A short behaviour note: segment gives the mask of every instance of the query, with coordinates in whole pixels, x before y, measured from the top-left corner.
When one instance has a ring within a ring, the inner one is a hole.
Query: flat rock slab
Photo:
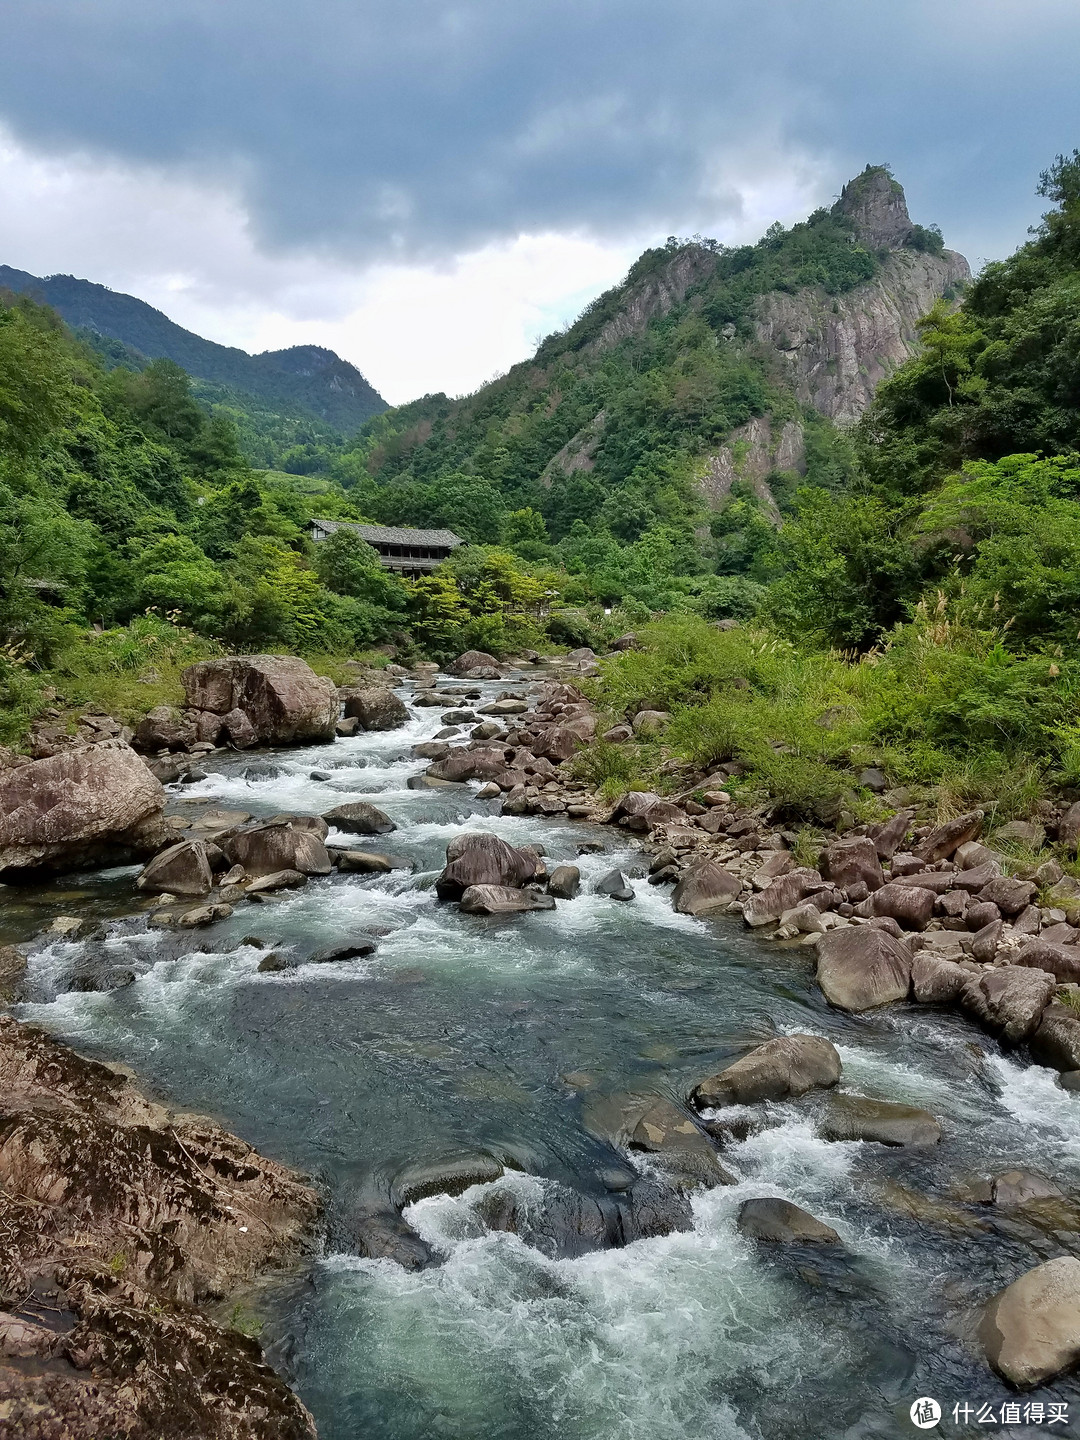
[[[461,896],[460,910],[467,914],[500,915],[556,909],[555,897],[537,891],[516,889],[509,887],[483,884],[468,887]]]
[[[832,1094],[826,1098],[824,1113],[818,1128],[823,1138],[834,1141],[868,1141],[899,1147],[935,1145],[941,1141],[941,1125],[931,1113],[921,1108],[846,1094]]]

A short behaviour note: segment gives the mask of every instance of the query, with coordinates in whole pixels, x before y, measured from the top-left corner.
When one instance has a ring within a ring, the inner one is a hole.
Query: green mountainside
[[[624,281],[507,375],[460,401],[432,395],[368,420],[355,438],[297,440],[288,465],[252,469],[221,401],[209,412],[185,372],[165,358],[129,366],[22,294],[0,305],[0,716],[11,739],[53,698],[137,710],[173,694],[178,664],[217,647],[297,650],[332,668],[337,657],[388,641],[403,657],[602,642],[638,626],[641,646],[605,663],[597,695],[615,720],[643,707],[671,712],[662,740],[590,746],[579,766],[596,784],[664,786],[671,760],[736,766],[733,780],[799,822],[822,824],[874,810],[860,773],[876,766],[897,794],[933,784],[942,809],[978,802],[1025,814],[1048,784],[1080,788],[1080,347],[1080,154],[1053,163],[1039,185],[1052,206],[1030,242],[968,284],[965,263],[909,220],[899,185],[879,166],[852,181],[835,207],[737,250],[676,239],[642,257]],[[306,527],[313,516],[451,528],[471,541],[431,576],[402,582],[348,529],[315,546]]]
[[[274,438],[273,416],[293,423],[294,443],[306,443],[312,438],[323,440],[352,433],[365,421],[386,408],[385,402],[356,369],[331,351],[315,346],[300,346],[254,355],[209,341],[181,327],[147,303],[95,283],[60,274],[42,279],[0,264],[0,288],[24,294],[53,308],[73,330],[87,332],[87,337],[111,363],[142,365],[149,359],[166,358],[181,366],[202,389],[201,399],[250,414],[252,433]],[[311,435],[299,424],[307,421]]]

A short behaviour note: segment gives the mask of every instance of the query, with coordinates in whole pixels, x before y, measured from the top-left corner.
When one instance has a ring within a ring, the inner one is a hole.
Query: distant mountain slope
[[[42,278],[0,264],[0,288],[28,294],[54,308],[72,329],[84,329],[114,338],[146,358],[168,358],[183,367],[193,378],[226,387],[234,392],[310,414],[342,434],[352,433],[371,417],[387,409],[387,404],[356,368],[330,350],[308,344],[255,355],[209,341],[181,327],[146,302],[92,282],[61,274]]]
[[[911,222],[902,187],[884,166],[870,166],[847,185],[837,203],[789,229],[774,224],[757,244],[729,247],[695,236],[644,252],[622,283],[596,298],[571,326],[544,339],[532,358],[462,400],[433,395],[368,421],[353,445],[348,475],[362,487],[365,510],[386,523],[401,523],[418,509],[451,522],[458,499],[441,499],[449,476],[488,483],[510,509],[530,508],[542,515],[548,536],[558,542],[578,523],[631,541],[652,526],[690,515],[695,504],[722,511],[733,495],[751,495],[774,524],[790,506],[800,477],[823,489],[842,489],[851,470],[850,445],[843,432],[867,409],[877,385],[920,349],[918,321],[939,298],[955,299],[971,277],[966,260],[945,248],[939,230]]]

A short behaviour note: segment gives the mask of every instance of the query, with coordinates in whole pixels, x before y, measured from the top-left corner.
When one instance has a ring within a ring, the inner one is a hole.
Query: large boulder
[[[461,895],[460,908],[465,914],[500,915],[556,909],[555,897],[533,889],[526,890],[505,886],[483,884],[468,886]]]
[[[1058,982],[1053,975],[1041,970],[1014,966],[989,969],[978,975],[972,975],[960,993],[960,1006],[982,1024],[1008,1041],[1016,1043],[1032,1035],[1039,1025],[1042,1015],[1052,998]]]
[[[752,1239],[783,1243],[839,1244],[840,1236],[833,1228],[816,1219],[813,1215],[788,1201],[773,1196],[747,1200],[741,1207],[737,1223],[739,1231]]]
[[[436,882],[436,892],[441,900],[460,900],[468,889],[476,887],[493,887],[519,889],[536,876],[537,862],[534,851],[513,847],[496,835],[479,832],[458,835],[447,848],[447,864]]]
[[[329,825],[348,833],[366,835],[376,835],[389,833],[397,828],[394,822],[379,808],[368,802],[351,802],[334,807],[323,813],[322,818]]]
[[[752,897],[743,908],[744,920],[752,927],[758,927],[778,920],[787,911],[796,907],[805,896],[829,887],[816,871],[800,867],[776,878],[764,889]]]
[[[911,984],[912,954],[907,944],[881,928],[864,926],[835,930],[823,937],[818,947],[817,981],[830,1004],[847,1011],[859,1012],[906,999]]]
[[[199,738],[197,725],[194,721],[184,718],[176,708],[165,704],[152,708],[136,725],[133,744],[140,750],[154,752],[163,749],[175,751],[186,751]]]
[[[1053,1003],[1045,1009],[1030,1042],[1032,1055],[1040,1063],[1064,1072],[1080,1069],[1080,1014],[1065,1004]]]
[[[1023,1388],[1039,1385],[1068,1369],[1080,1359],[1080,1261],[1071,1256],[1060,1256],[1035,1267],[991,1298],[986,1308],[978,1332],[990,1364],[1012,1385]]]
[[[205,841],[193,839],[170,846],[153,857],[136,880],[137,889],[150,893],[168,893],[180,896],[200,896],[208,894],[213,884],[213,875]]]
[[[932,890],[926,890],[920,885],[901,885],[899,881],[893,880],[884,885],[860,905],[855,915],[865,914],[895,921],[907,930],[925,930],[934,912],[934,905],[938,895]]]
[[[458,676],[467,676],[476,669],[493,669],[498,673],[499,661],[492,654],[475,650],[465,652],[454,660],[447,668],[447,673]]]
[[[767,1100],[782,1100],[803,1094],[813,1088],[834,1086],[842,1074],[840,1057],[833,1043],[820,1037],[804,1034],[794,1034],[775,1039],[756,1048],[715,1075],[701,1082],[694,1090],[692,1098],[697,1107],[749,1104]]]
[[[396,728],[408,722],[409,713],[405,703],[391,690],[385,687],[373,686],[348,691],[345,701],[344,712],[346,718],[358,718],[366,731],[382,731]]]
[[[831,842],[823,851],[820,862],[821,874],[841,890],[862,882],[870,892],[880,889],[884,882],[881,864],[874,841],[868,837],[855,837]]]
[[[119,863],[154,853],[169,838],[162,819],[165,797],[162,786],[135,752],[122,740],[108,740],[91,745],[75,747],[36,761],[0,772],[0,874],[30,868],[62,870]]]
[[[964,814],[933,829],[915,850],[914,854],[929,865],[950,858],[961,845],[978,837],[981,832],[984,814],[980,809]]]
[[[1051,973],[1061,982],[1069,983],[1080,981],[1080,948],[1075,944],[1061,945],[1042,938],[1033,938],[1015,956],[1015,965],[1030,967]]]
[[[921,1003],[948,1005],[956,1001],[970,977],[970,972],[963,965],[934,955],[928,951],[921,951],[915,955],[912,966],[912,991],[915,999]]]
[[[979,901],[994,903],[1003,916],[1012,916],[1018,914],[1030,904],[1037,893],[1038,887],[1034,882],[1021,880],[999,875],[991,879],[978,893]]]
[[[434,779],[446,782],[462,783],[474,779],[493,780],[507,771],[506,749],[482,748],[474,750],[458,748],[452,750],[447,757],[429,766],[426,774]]]
[[[291,870],[306,875],[323,875],[331,873],[332,864],[322,838],[318,831],[293,825],[286,821],[274,821],[263,823],[219,837],[217,842],[231,865],[241,865],[249,876],[265,876]]]
[[[707,914],[727,906],[738,896],[742,885],[740,879],[714,861],[708,860],[685,872],[676,885],[672,899],[673,907],[677,912],[697,916]]]
[[[246,716],[258,743],[289,744],[334,739],[339,707],[336,690],[331,681],[317,675],[303,660],[293,656],[249,655],[206,660],[187,667],[182,676],[188,704],[195,709],[230,718],[236,710]]]

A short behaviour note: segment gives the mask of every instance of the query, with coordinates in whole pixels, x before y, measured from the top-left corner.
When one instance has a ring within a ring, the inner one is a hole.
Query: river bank
[[[37,930],[19,1014],[88,1052],[124,1061],[175,1102],[212,1112],[263,1152],[311,1173],[327,1205],[328,1251],[302,1283],[278,1285],[264,1300],[267,1341],[327,1436],[456,1434],[463,1436],[819,1436],[822,1413],[837,1417],[837,1434],[874,1416],[875,1434],[906,1434],[909,1398],[927,1393],[1005,1403],[1011,1393],[987,1366],[974,1330],[984,1300],[1041,1260],[1072,1253],[1071,1193],[1080,1185],[1080,1128],[1053,1072],[1029,1066],[959,1014],[902,1006],[852,1015],[829,1006],[814,981],[814,945],[760,940],[738,915],[698,918],[674,909],[657,860],[685,870],[713,848],[752,883],[769,850],[673,821],[697,842],[683,848],[616,824],[601,829],[568,806],[595,804],[565,784],[519,798],[564,805],[548,814],[501,814],[504,796],[478,799],[483,781],[429,785],[412,747],[432,743],[446,713],[407,687],[405,725],[269,755],[214,754],[200,778],[169,790],[173,816],[321,814],[338,805],[377,803],[397,829],[364,843],[409,863],[371,875],[337,869],[257,905],[246,901],[193,935],[148,925],[159,900],[133,897],[133,867],[65,878],[11,895],[10,939]],[[663,1099],[680,1112],[694,1087],[755,1045],[795,1031],[827,1037],[843,1061],[841,1091],[928,1110],[940,1125],[940,1142],[906,1147],[830,1137],[817,1093],[731,1107],[712,1137],[731,1184],[689,1188],[687,1226],[619,1247],[560,1256],[542,1239],[490,1223],[506,1211],[549,1217],[567,1191],[604,1207],[659,1161],[626,1141],[627,1114]],[[546,850],[545,866],[577,865],[580,894],[542,913],[483,918],[438,901],[433,886],[454,837],[484,832]],[[770,1196],[795,1201],[836,1231],[840,1245],[771,1247],[739,1228],[745,1202]],[[373,1206],[392,1202],[439,1262],[416,1270],[363,1255],[364,1223]],[[1051,1175],[1066,1196],[1006,1208],[979,1184],[1017,1167]],[[102,951],[131,981],[108,991],[76,987]],[[42,922],[63,915],[104,926],[104,938],[41,936]],[[327,965],[307,958],[362,934],[375,938],[374,953]],[[523,680],[439,683],[481,690],[479,709]],[[1048,1405],[1074,1399],[1067,1376],[1033,1392]],[[617,869],[634,899],[620,902],[596,887]],[[470,1185],[429,1189],[455,1167]],[[328,831],[332,849],[357,848],[356,836]],[[260,969],[270,953],[284,957],[282,970]]]

